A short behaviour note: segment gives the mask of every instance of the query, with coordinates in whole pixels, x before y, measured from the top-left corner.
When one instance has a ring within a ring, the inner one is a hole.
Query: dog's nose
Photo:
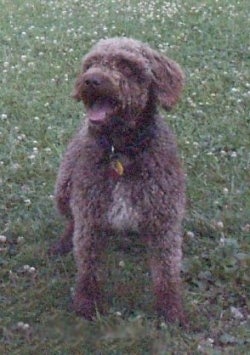
[[[85,80],[85,84],[88,86],[96,87],[100,86],[102,81],[101,78],[95,75],[94,75],[87,77]]]

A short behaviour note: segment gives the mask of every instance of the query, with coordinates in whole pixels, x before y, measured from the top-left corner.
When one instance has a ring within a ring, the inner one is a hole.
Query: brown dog
[[[147,45],[135,40],[126,38],[115,38],[99,41],[84,58],[82,72],[77,79],[74,98],[84,103],[86,110],[86,120],[69,145],[62,161],[57,179],[55,196],[59,211],[68,218],[68,224],[62,239],[51,249],[55,253],[64,253],[73,248],[78,271],[73,305],[76,312],[86,318],[91,320],[95,315],[96,308],[101,312],[103,302],[98,273],[105,245],[111,233],[124,233],[135,232],[148,247],[154,292],[156,297],[156,310],[168,321],[185,323],[182,301],[180,273],[182,253],[181,248],[182,240],[181,223],[184,214],[185,198],[185,189],[184,176],[179,160],[174,136],[157,112],[157,104],[168,110],[178,101],[183,85],[183,74],[179,66],[173,61],[152,49]]]

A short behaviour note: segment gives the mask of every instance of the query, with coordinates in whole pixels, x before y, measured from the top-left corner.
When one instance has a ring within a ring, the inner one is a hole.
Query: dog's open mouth
[[[87,110],[87,116],[90,122],[94,124],[99,124],[103,123],[110,117],[115,114],[115,113],[117,109],[117,104],[115,100],[110,98],[100,97],[102,98],[97,98],[90,106]]]

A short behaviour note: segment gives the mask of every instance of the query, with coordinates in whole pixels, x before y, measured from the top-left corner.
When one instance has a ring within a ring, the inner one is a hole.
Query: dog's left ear
[[[182,89],[184,85],[184,74],[182,70],[178,64],[172,60],[165,56],[155,51],[151,52],[152,57],[150,58],[151,70],[153,77],[153,84],[157,99],[158,99],[159,103],[164,109],[168,110],[172,108],[178,100],[180,96]]]
[[[83,75],[79,74],[75,82],[75,86],[73,91],[71,95],[73,99],[74,98],[77,101],[81,101],[82,99],[82,87],[83,83],[82,76]]]

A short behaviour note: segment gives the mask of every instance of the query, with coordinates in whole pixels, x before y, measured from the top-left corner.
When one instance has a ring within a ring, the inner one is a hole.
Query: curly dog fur
[[[83,102],[86,109],[86,118],[79,130],[70,143],[62,160],[56,184],[55,197],[58,209],[69,221],[62,237],[52,248],[53,253],[66,253],[73,247],[77,270],[76,285],[73,306],[76,312],[87,319],[94,319],[96,308],[102,313],[103,298],[98,270],[101,266],[101,258],[110,234],[135,232],[147,246],[152,277],[156,309],[167,321],[185,323],[185,318],[182,305],[182,295],[180,273],[182,253],[181,247],[182,241],[181,223],[184,215],[185,199],[185,180],[178,156],[175,138],[157,111],[157,104],[166,109],[172,108],[179,98],[183,85],[183,74],[178,64],[139,41],[127,38],[114,38],[99,41],[83,59],[82,71],[76,82],[74,96],[76,100]]]

